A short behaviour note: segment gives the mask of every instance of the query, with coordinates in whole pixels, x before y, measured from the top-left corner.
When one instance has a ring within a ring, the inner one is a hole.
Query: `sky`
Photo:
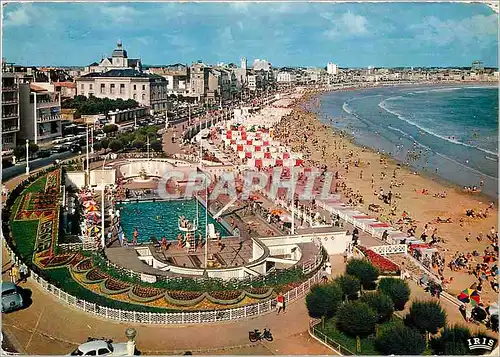
[[[125,3],[8,3],[3,8],[3,56],[7,61],[22,65],[47,66],[85,66],[100,59],[104,55],[109,56],[120,39],[130,58],[141,58],[143,64],[156,64],[191,63],[201,59],[205,63],[239,63],[241,57],[246,56],[250,65],[255,58],[268,59],[275,67],[292,66],[325,67],[328,61],[343,67],[452,66],[469,66],[473,60],[482,60],[486,66],[498,67],[498,16],[484,4],[437,3],[188,3]]]

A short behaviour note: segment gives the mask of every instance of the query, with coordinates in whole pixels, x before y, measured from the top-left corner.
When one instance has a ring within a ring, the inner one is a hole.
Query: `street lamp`
[[[29,141],[30,140],[26,139],[26,175],[29,175],[30,171],[29,166]]]
[[[104,169],[106,160],[109,154],[109,152],[104,158],[103,164],[101,172],[101,189],[102,187],[101,196],[101,243],[103,250],[105,247],[105,198],[104,200],[105,195],[104,174]]]

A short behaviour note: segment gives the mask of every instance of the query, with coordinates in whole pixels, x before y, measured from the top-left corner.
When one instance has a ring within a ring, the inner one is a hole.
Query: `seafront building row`
[[[378,68],[347,69],[329,61],[324,68],[307,68],[275,67],[266,59],[255,59],[250,67],[246,57],[241,58],[239,65],[233,63],[209,65],[199,61],[190,65],[178,63],[166,66],[143,66],[141,58],[131,58],[119,40],[110,57],[105,57],[82,68],[41,68],[21,66],[2,61],[2,145],[4,153],[29,140],[37,144],[45,144],[64,134],[63,123],[64,119],[75,119],[74,112],[63,107],[64,99],[82,96],[136,101],[141,109],[120,116],[126,119],[153,113],[167,113],[180,103],[186,101],[207,106],[222,106],[240,100],[244,100],[279,89],[299,85],[326,86],[336,86],[348,83],[409,82],[498,81],[498,71],[484,68],[480,61],[474,61],[469,69]],[[100,113],[106,116],[119,114],[109,113]]]

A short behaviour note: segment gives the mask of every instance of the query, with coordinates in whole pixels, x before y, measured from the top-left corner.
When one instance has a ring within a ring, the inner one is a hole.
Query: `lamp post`
[[[26,139],[26,175],[29,175],[30,171],[29,166],[29,141],[30,140]]]
[[[103,164],[101,172],[101,185],[102,189],[101,194],[101,243],[103,250],[105,247],[105,198],[104,200],[105,195],[104,174],[104,169],[106,160],[109,154],[107,154],[104,158]]]
[[[87,122],[86,127],[86,170],[87,184],[90,185],[89,166],[89,127]]]

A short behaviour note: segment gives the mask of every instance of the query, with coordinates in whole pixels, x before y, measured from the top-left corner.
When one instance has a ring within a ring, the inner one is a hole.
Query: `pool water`
[[[120,218],[121,226],[129,243],[132,239],[135,227],[138,231],[138,242],[150,242],[150,237],[154,236],[160,241],[164,235],[169,240],[176,240],[179,233],[181,233],[178,227],[178,217],[182,215],[188,220],[193,221],[196,217],[196,207],[198,204],[198,215],[199,227],[198,232],[201,230],[202,237],[205,238],[205,208],[195,200],[184,200],[182,201],[150,202],[134,202],[117,204],[116,208],[120,210]],[[214,224],[216,232],[219,232],[222,237],[230,235],[228,231],[219,223],[214,220],[209,213],[208,218],[208,224]]]

